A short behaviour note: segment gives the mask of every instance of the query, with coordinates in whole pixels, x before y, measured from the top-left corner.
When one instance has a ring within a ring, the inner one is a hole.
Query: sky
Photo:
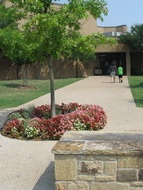
[[[105,1],[107,4],[108,11],[108,15],[103,17],[104,21],[103,22],[99,20],[97,21],[97,25],[100,26],[114,26],[123,25],[127,25],[127,26],[130,31],[130,27],[133,25],[139,24],[143,24],[143,0],[105,0]],[[62,3],[66,3],[69,1],[65,0],[61,0],[58,2]]]

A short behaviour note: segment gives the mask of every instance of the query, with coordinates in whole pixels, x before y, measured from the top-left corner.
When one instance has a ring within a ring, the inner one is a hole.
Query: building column
[[[130,76],[131,74],[131,61],[129,48],[126,52],[126,72],[127,76]]]

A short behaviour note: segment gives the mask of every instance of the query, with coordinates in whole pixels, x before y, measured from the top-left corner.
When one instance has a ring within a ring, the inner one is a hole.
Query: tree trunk
[[[16,64],[16,73],[17,79],[20,79],[19,75],[20,65]]]
[[[51,117],[54,117],[56,115],[55,106],[55,96],[54,83],[54,79],[53,64],[53,60],[52,56],[50,56],[48,61],[49,65],[50,73],[50,86],[51,100]]]
[[[24,64],[23,69],[23,86],[28,86],[29,74],[29,66],[31,65],[27,64]]]
[[[76,78],[80,77],[79,76],[79,59],[77,57],[75,61],[76,69]]]

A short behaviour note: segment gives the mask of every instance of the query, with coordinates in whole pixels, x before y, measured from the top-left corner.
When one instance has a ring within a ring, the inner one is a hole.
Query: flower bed
[[[12,138],[21,139],[46,140],[59,140],[64,133],[68,130],[88,130],[92,131],[99,130],[105,127],[107,122],[107,118],[105,113],[102,107],[95,105],[80,105],[76,103],[63,104],[63,103],[60,105],[56,105],[56,116],[52,118],[51,117],[50,111],[50,107],[49,105],[45,105],[34,107],[30,107],[26,109],[20,109],[13,112],[9,114],[5,123],[1,131],[1,134],[8,137]]]

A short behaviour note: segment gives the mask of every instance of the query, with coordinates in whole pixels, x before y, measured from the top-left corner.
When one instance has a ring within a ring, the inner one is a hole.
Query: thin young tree
[[[25,32],[27,36],[30,40],[34,42],[38,42],[37,48],[39,53],[37,54],[39,61],[46,58],[49,65],[51,76],[50,74],[51,98],[51,108],[52,112],[51,113],[52,117],[55,116],[55,104],[54,85],[53,62],[53,60],[57,60],[64,56],[66,51],[66,55],[72,50],[66,46],[69,44],[71,48],[71,44],[67,41],[70,41],[69,38],[74,33],[80,34],[81,23],[80,20],[83,19],[87,19],[90,14],[96,19],[98,18],[102,19],[102,15],[107,15],[108,10],[107,9],[107,3],[103,0],[69,0],[67,5],[66,3],[62,6],[56,6],[56,7],[52,4],[51,0],[10,0],[25,13],[27,21],[25,27]]]

